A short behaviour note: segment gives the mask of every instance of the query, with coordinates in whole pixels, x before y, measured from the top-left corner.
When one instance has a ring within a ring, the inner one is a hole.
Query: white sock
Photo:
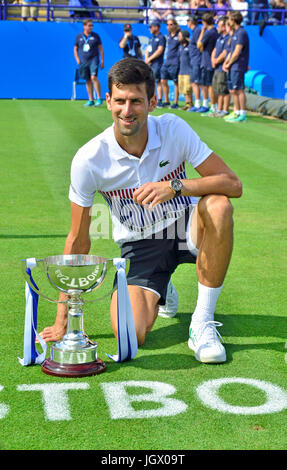
[[[199,100],[195,100],[195,107],[199,108],[201,105],[201,101]]]
[[[198,293],[197,304],[194,312],[192,316],[192,322],[200,323],[214,320],[214,313],[218,297],[222,289],[222,286],[215,288],[208,287],[203,285],[198,282]]]
[[[240,110],[239,114],[240,112],[240,115],[246,116],[246,110]]]
[[[203,99],[203,107],[208,107],[208,99]]]

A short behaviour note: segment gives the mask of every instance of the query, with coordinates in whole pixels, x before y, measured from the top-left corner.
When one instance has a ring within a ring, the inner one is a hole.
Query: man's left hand
[[[133,200],[137,203],[142,206],[148,206],[149,209],[153,209],[156,205],[162,203],[171,199],[174,197],[174,193],[170,187],[169,181],[164,181],[160,182],[154,182],[146,183],[136,189],[133,195]]]

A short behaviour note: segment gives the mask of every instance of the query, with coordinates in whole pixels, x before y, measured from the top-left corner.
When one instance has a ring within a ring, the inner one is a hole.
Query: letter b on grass
[[[110,410],[111,418],[114,419],[133,419],[140,418],[163,417],[176,415],[183,412],[187,409],[187,405],[183,401],[173,398],[167,398],[176,392],[175,387],[166,383],[150,381],[128,381],[124,382],[101,383],[101,385]],[[135,410],[131,404],[136,402],[154,402],[160,405],[152,408],[148,405],[147,409]],[[146,388],[151,390],[151,393],[131,394],[127,392],[127,387],[133,387]]]

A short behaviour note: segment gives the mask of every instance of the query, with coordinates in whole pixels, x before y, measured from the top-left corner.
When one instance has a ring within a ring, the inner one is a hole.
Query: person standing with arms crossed
[[[101,40],[98,34],[92,31],[93,27],[93,21],[88,19],[83,21],[83,32],[77,35],[74,47],[74,55],[79,68],[79,72],[80,78],[86,80],[86,86],[89,100],[84,106],[88,107],[93,106],[99,106],[102,104],[100,83],[98,79],[99,54],[101,58],[100,63],[100,68],[104,69],[104,53]],[[93,93],[94,88],[97,96],[96,103],[94,102]]]
[[[143,344],[157,317],[159,305],[164,303],[170,277],[180,263],[196,263],[198,282],[198,295],[196,307],[191,319],[188,344],[198,361],[208,363],[223,362],[227,359],[225,349],[220,341],[216,327],[222,325],[214,321],[215,306],[224,281],[231,257],[233,244],[233,209],[229,198],[239,198],[243,192],[240,180],[221,158],[208,147],[183,119],[170,113],[159,116],[148,116],[156,108],[155,82],[153,72],[144,62],[133,58],[126,58],[118,62],[110,69],[108,77],[109,91],[106,95],[107,108],[111,111],[114,124],[80,148],[72,162],[69,198],[71,202],[71,228],[65,244],[64,254],[89,253],[91,245],[89,233],[91,220],[91,210],[96,190],[101,193],[109,206],[113,223],[113,239],[121,248],[121,257],[131,260],[127,280],[138,344]],[[56,320],[53,326],[45,328],[41,334],[45,341],[55,341],[65,333],[67,322],[67,305],[59,304]],[[117,293],[113,292],[110,309],[112,328],[117,338]],[[186,162],[192,165],[198,173],[198,177],[187,179],[185,169]],[[186,289],[190,285],[187,278]]]

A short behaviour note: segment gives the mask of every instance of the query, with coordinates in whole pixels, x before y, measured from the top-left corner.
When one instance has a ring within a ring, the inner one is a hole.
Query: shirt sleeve
[[[79,47],[79,35],[77,35],[75,39],[74,45]]]
[[[204,34],[201,41],[204,47],[205,45],[206,47],[207,42],[208,44],[210,34],[209,31],[210,30],[206,30],[204,33]]]
[[[98,46],[99,45],[102,45],[102,42],[100,36],[96,33],[95,33],[97,41]]]
[[[162,35],[159,39],[158,46],[163,46],[164,48],[166,44],[166,40],[164,36]]]
[[[97,190],[97,184],[94,176],[89,166],[89,162],[82,158],[81,158],[80,150],[75,156],[72,162],[71,169],[71,181],[69,191],[69,199],[73,202],[82,207],[91,207],[93,203],[94,197]]]
[[[191,164],[193,168],[195,168],[205,161],[211,154],[213,151],[203,142],[195,131],[182,119],[178,117],[176,126],[179,136],[179,142],[181,142],[183,154],[184,154],[185,160]]]

